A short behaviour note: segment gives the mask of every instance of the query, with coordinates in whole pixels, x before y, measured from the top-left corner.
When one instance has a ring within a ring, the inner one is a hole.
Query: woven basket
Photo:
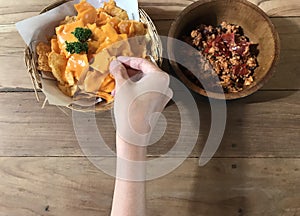
[[[139,9],[140,21],[147,25],[148,29],[148,34],[150,38],[151,44],[149,45],[150,49],[150,56],[151,61],[155,63],[160,67],[162,63],[162,44],[155,26],[151,19],[148,15],[143,9]],[[37,68],[37,63],[35,51],[35,45],[31,44],[25,48],[25,63],[32,82],[36,97],[39,102],[39,97],[37,92],[43,88],[41,80],[41,72]],[[84,107],[77,105],[73,104],[67,107],[77,111],[89,112],[90,111],[103,111],[110,110],[113,106],[113,102],[107,103],[103,101],[91,107]],[[42,14],[71,0],[61,0],[50,5],[43,9],[41,12]]]

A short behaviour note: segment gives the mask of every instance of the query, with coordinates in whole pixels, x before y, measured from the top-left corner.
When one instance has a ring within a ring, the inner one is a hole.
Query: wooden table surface
[[[150,215],[209,216],[300,216],[300,95],[299,91],[300,45],[300,0],[251,0],[265,11],[271,18],[279,33],[281,41],[281,60],[275,75],[264,88],[253,95],[241,100],[228,102],[228,114],[226,131],[220,147],[212,160],[204,167],[198,167],[198,160],[209,131],[210,123],[210,112],[208,100],[195,95],[200,112],[201,128],[198,141],[192,153],[179,168],[167,175],[147,183],[147,203]],[[73,129],[71,112],[48,105],[42,110],[42,104],[36,101],[30,80],[25,68],[23,57],[24,43],[16,31],[15,22],[38,14],[41,9],[52,2],[52,0],[38,0],[8,1],[0,0],[0,96],[0,216],[86,216],[109,215],[112,197],[114,178],[105,174],[94,166],[81,151]],[[180,11],[195,0],[140,0],[140,5],[153,19],[161,35],[166,35],[171,23]],[[164,112],[169,122],[166,133],[159,142],[149,149],[149,157],[157,157],[169,151],[177,139],[180,123],[177,116],[178,112],[175,106],[169,106]],[[110,112],[97,114],[97,122],[102,135],[112,147],[114,143],[114,131]]]

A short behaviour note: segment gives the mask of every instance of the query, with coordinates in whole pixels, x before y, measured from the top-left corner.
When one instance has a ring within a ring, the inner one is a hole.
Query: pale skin
[[[144,59],[131,57],[119,57],[111,63],[110,70],[116,81],[114,112],[117,130],[116,139],[117,164],[115,185],[112,205],[111,216],[146,216],[146,201],[145,192],[146,170],[145,162],[147,158],[147,147],[151,133],[151,129],[157,120],[153,114],[162,112],[167,103],[172,97],[172,92],[169,86],[169,76],[155,65]],[[139,95],[142,90],[147,94]],[[151,84],[154,80],[156,82]],[[134,98],[134,100],[128,100]]]

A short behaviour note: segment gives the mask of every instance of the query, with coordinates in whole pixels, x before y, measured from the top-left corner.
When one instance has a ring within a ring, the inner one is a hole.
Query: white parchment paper
[[[74,0],[63,4],[45,13],[24,20],[16,23],[16,27],[19,33],[27,45],[30,46],[32,42],[41,41],[47,42],[55,33],[55,28],[59,25],[60,21],[64,20],[66,16],[72,16],[76,15],[76,11],[73,6],[81,1],[79,0]],[[42,79],[43,92],[48,100],[49,104],[61,106],[67,106],[71,104],[73,100],[69,97],[64,94],[58,89],[56,80]],[[127,11],[129,18],[135,20],[139,20],[138,4],[138,0],[115,0],[118,6]],[[102,7],[104,0],[86,0],[96,8]]]

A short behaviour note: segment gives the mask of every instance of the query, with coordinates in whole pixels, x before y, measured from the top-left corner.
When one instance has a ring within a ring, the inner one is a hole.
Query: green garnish
[[[87,42],[81,43],[83,42],[70,42],[70,43],[66,41],[66,51],[67,51],[72,54],[77,53],[75,54],[79,54],[83,52],[87,53],[88,51],[88,44]]]
[[[78,42],[70,42],[70,43],[66,41],[66,51],[72,54],[77,53],[75,54],[79,54],[83,52],[88,53],[88,45],[87,40],[91,37],[92,33],[92,32],[90,29],[86,28],[77,27],[74,32],[71,33],[78,39]]]
[[[91,29],[78,27],[74,29],[76,30],[73,32],[72,33],[78,40],[79,41],[83,43],[87,41],[91,36],[92,35],[92,31],[90,30]]]

